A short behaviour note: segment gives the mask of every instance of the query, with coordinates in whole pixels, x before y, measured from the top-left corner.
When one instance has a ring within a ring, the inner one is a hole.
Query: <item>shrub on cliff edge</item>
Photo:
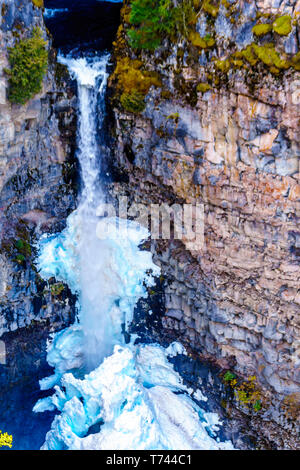
[[[19,40],[14,47],[8,49],[10,68],[5,70],[9,77],[9,93],[8,98],[13,103],[24,104],[36,94],[41,91],[43,78],[47,70],[48,60],[48,53],[46,47],[46,43],[42,37],[41,29],[35,27],[31,37],[27,39]]]

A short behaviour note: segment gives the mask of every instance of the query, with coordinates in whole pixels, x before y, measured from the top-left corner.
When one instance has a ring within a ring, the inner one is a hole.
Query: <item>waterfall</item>
[[[138,248],[142,241],[148,237],[147,230],[135,223],[110,217],[97,218],[97,206],[105,200],[101,184],[101,161],[103,157],[98,142],[101,138],[105,110],[106,68],[110,56],[105,55],[101,57],[60,58],[61,62],[67,65],[78,86],[79,118],[77,155],[80,163],[82,187],[78,208],[68,217],[66,229],[60,234],[42,237],[39,243],[39,255],[36,263],[44,280],[53,277],[68,284],[71,290],[78,295],[79,314],[77,323],[54,335],[48,345],[47,360],[55,369],[54,375],[39,382],[43,390],[55,389],[53,394],[38,401],[34,408],[35,412],[58,409],[60,413],[56,416],[42,449],[232,449],[231,442],[221,442],[218,436],[221,424],[216,414],[204,411],[198,403],[207,399],[200,392],[192,397],[193,391],[188,389],[167,358],[186,352],[179,343],[172,343],[167,350],[156,344],[148,345],[130,343],[126,345],[122,331],[132,322],[134,308],[139,298],[146,296],[146,286],[152,286],[159,269],[154,264],[150,253]],[[118,236],[99,238],[98,233],[111,233],[118,223]],[[99,432],[91,433],[90,429],[96,425]]]

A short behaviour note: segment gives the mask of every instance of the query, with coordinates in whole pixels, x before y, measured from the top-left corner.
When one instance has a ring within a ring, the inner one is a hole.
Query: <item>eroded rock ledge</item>
[[[299,90],[300,78],[295,58],[299,51],[299,1],[263,1],[199,2],[197,21],[193,29],[207,44],[187,38],[171,42],[167,39],[154,52],[140,51],[129,47],[127,34],[131,9],[123,8],[123,19],[115,46],[114,58],[116,66],[110,82],[114,118],[115,166],[129,181],[118,190],[131,195],[137,203],[203,203],[205,208],[205,246],[199,251],[189,251],[183,242],[174,240],[153,243],[153,252],[166,280],[166,310],[160,335],[179,338],[196,354],[217,362],[223,369],[236,374],[247,382],[253,375],[260,394],[261,408],[256,410],[244,403],[238,403],[252,418],[253,425],[277,448],[296,448],[299,444],[297,433],[300,391],[299,351],[300,275],[300,248],[299,213],[300,207]],[[264,23],[273,24],[280,16],[291,16],[291,30],[284,36],[269,28],[267,35],[254,35],[253,26]],[[259,52],[268,43],[281,60],[274,69]],[[205,2],[218,8],[210,13],[202,7]],[[143,85],[134,82],[132,69]],[[250,46],[253,57],[246,56]],[[137,99],[144,99],[144,107]]]

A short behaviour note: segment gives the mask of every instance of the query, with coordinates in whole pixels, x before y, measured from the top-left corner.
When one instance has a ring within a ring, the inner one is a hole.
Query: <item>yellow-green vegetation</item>
[[[57,297],[55,296],[59,296],[62,293],[64,289],[64,285],[61,283],[54,283],[56,284],[51,284],[50,289],[52,296]]]
[[[202,38],[196,31],[191,31],[189,35],[189,39],[192,44],[200,49],[207,49],[212,47],[215,45],[215,41],[213,37],[209,34],[208,34]]]
[[[170,119],[176,122],[178,122],[180,117],[179,113],[178,112],[174,112],[176,113],[173,113],[167,116],[167,120],[171,120]]]
[[[256,383],[256,376],[250,376],[248,380],[242,383],[236,387],[235,392],[237,398],[240,403],[249,407],[250,405],[255,411],[259,411],[262,408],[260,391],[258,389]]]
[[[230,62],[234,68],[241,68],[245,67],[244,64],[243,60],[240,59],[233,56],[230,58]]]
[[[209,84],[205,83],[199,83],[197,86],[197,91],[201,93],[204,93],[210,90],[211,88],[211,86]]]
[[[8,434],[7,432],[3,433],[0,429],[0,447],[6,446],[11,448],[12,446],[13,440],[13,436]]]
[[[290,66],[289,62],[281,58],[278,52],[277,52],[273,43],[268,43],[261,46],[254,44],[252,46],[254,52],[259,60],[272,69],[272,71],[276,73],[276,69],[279,70],[283,69],[287,70]]]
[[[298,53],[294,55],[291,61],[293,67],[296,71],[300,71],[300,52],[298,52]]]
[[[215,60],[215,67],[223,73],[228,73],[232,65],[233,67],[240,68],[245,67],[245,65],[249,64],[253,67],[260,63],[264,64],[272,74],[277,75],[282,71],[286,70],[292,66],[296,69],[298,65],[298,60],[300,60],[300,54],[298,59],[290,61],[283,57],[277,52],[273,43],[267,43],[263,45],[260,45],[253,43],[241,51],[237,51],[228,58],[224,60]]]
[[[233,391],[235,397],[240,404],[247,407],[252,409],[257,412],[261,410],[262,408],[261,394],[258,387],[257,382],[256,376],[251,376],[245,381],[239,381],[237,377],[234,373],[228,371],[224,374],[223,379],[224,383],[229,386]]]
[[[26,260],[28,258],[31,256],[31,247],[27,240],[23,239],[19,239],[14,242],[14,247],[17,252],[14,261],[18,263],[19,264],[23,264]]]
[[[267,34],[273,30],[272,25],[267,23],[263,23],[259,24],[256,24],[252,29],[253,33],[258,37],[263,36]]]
[[[11,237],[7,238],[3,237],[2,238],[0,246],[0,251],[5,252],[8,257],[14,262],[21,265],[27,261],[30,261],[30,259],[32,252],[30,244],[30,233],[27,228],[25,224],[22,222],[15,227],[15,238]],[[10,182],[10,184],[13,184],[14,177]]]
[[[129,93],[123,93],[120,98],[120,102],[122,106],[126,111],[134,113],[140,113],[144,111],[146,105],[144,100],[145,96],[135,90],[133,90]]]
[[[224,374],[223,379],[225,382],[229,382],[233,381],[236,377],[237,376],[233,373],[229,371],[228,371]]]
[[[219,10],[219,2],[215,0],[204,0],[202,4],[202,10],[203,10],[210,15],[215,18],[217,17]]]
[[[15,246],[19,253],[24,255],[26,257],[30,257],[31,255],[31,247],[27,240],[22,239],[18,239],[15,243]]]
[[[32,2],[36,7],[40,8],[44,7],[44,0],[32,0]]]
[[[228,73],[228,72],[230,69],[230,63],[229,59],[224,59],[226,60],[217,60],[215,61],[215,65],[217,69],[224,73]]]
[[[235,57],[240,57],[246,60],[250,65],[254,66],[257,64],[258,60],[257,56],[256,56],[252,47],[252,45],[249,45],[243,50],[239,53],[235,53]]]
[[[117,92],[120,98],[120,101],[124,109],[130,112],[138,113],[142,111],[145,107],[144,99],[148,92],[151,86],[161,87],[161,81],[158,74],[155,72],[150,72],[143,69],[143,63],[138,60],[131,60],[127,57],[118,60],[117,65],[112,78],[117,82],[116,86]]]
[[[14,47],[8,49],[9,53],[9,57],[10,69],[6,69],[5,71],[9,77],[9,100],[13,103],[24,104],[36,94],[41,91],[43,78],[47,70],[48,62],[48,53],[46,47],[47,44],[42,37],[42,31],[38,28],[34,28],[32,35],[30,38],[19,40]]]
[[[285,15],[276,19],[273,24],[273,31],[282,36],[287,36],[292,30],[292,21],[291,16],[287,15]]]

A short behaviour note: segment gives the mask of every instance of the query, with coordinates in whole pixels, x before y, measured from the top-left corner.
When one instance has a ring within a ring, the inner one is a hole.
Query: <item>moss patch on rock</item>
[[[202,38],[196,31],[191,31],[189,35],[189,39],[193,46],[194,46],[200,49],[207,49],[211,48],[215,45],[215,41],[213,37],[209,34],[208,34]]]
[[[137,91],[138,90],[134,90],[129,93],[123,93],[120,98],[120,101],[122,106],[126,111],[134,113],[139,113],[143,111],[144,111],[146,105],[145,104],[145,99],[144,101],[145,96]]]
[[[117,93],[116,97],[119,97],[121,105],[126,111],[138,113],[144,110],[145,106],[144,98],[148,93],[151,86],[159,87],[163,86],[158,73],[145,70],[144,71],[143,62],[138,60],[131,60],[127,57],[119,59],[112,77],[112,80],[116,80],[116,89]]]
[[[219,10],[219,2],[214,0],[204,0],[202,4],[202,8],[203,10],[214,18],[216,18],[218,14]]]
[[[267,43],[267,44],[259,46],[255,44],[252,45],[254,52],[259,60],[269,67],[274,67],[280,70],[287,70],[290,66],[289,62],[283,59],[278,52],[277,52],[273,43]]]
[[[255,35],[259,37],[262,36],[263,36],[271,32],[272,32],[272,25],[267,23],[261,23],[263,24],[258,24],[253,27],[252,30]]]
[[[273,31],[282,36],[287,36],[292,30],[292,21],[291,16],[287,15],[285,15],[276,19],[273,24]]]

